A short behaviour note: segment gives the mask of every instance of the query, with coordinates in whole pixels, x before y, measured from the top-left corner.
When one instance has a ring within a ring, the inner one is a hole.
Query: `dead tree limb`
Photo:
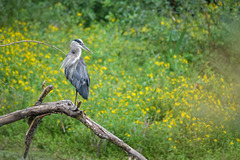
[[[44,88],[42,93],[39,98],[35,104],[35,106],[41,104],[49,92],[55,88],[51,85],[50,85],[48,86],[45,88]]]
[[[20,41],[14,42],[7,44],[0,45],[0,47],[3,47],[12,45],[18,43],[29,42],[41,44],[46,45],[55,49],[56,49],[66,55],[62,50],[58,48],[53,45],[50,45],[46,43],[40,41],[32,40],[22,40]],[[5,40],[1,40],[0,43],[4,41]]]
[[[80,110],[76,110],[76,107],[71,101],[67,100],[61,100],[63,101],[43,103],[37,106],[33,106],[28,108],[16,111],[6,115],[0,116],[0,126],[1,126],[26,118],[30,116],[37,116],[47,114],[60,113],[64,113],[64,114],[73,118],[77,119],[90,129],[99,137],[103,139],[106,139],[126,151],[129,155],[129,156],[134,157],[141,160],[146,160],[146,158],[139,153],[128,145],[123,141],[101,126],[88,117],[86,116],[84,112]]]
[[[24,154],[24,159],[26,159],[30,148],[31,143],[37,129],[37,128],[41,121],[44,116],[49,115],[50,115],[50,113],[46,113],[36,117],[37,116],[30,116],[28,120],[29,128],[26,134],[25,143],[26,146]],[[51,93],[49,92],[55,88],[51,85],[47,86],[48,87],[44,88],[46,82],[45,80],[42,86],[43,90],[43,91],[39,98],[35,104],[34,106],[36,106],[42,104],[43,100],[44,100],[48,93]]]

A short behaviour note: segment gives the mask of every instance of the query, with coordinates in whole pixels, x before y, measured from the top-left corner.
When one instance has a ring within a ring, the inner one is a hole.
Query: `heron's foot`
[[[76,111],[80,108],[82,101],[78,101]]]

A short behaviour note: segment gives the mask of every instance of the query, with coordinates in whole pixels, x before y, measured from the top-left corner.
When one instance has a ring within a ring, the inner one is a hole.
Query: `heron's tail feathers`
[[[84,99],[88,100],[89,93],[89,89],[87,85],[83,85],[77,89],[77,93],[78,91],[79,93]]]

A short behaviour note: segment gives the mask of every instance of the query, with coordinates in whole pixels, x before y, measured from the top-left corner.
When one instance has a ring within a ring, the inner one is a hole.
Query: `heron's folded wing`
[[[76,89],[83,98],[88,99],[89,91],[90,80],[89,76],[87,72],[87,68],[85,63],[83,59],[81,57],[80,60],[77,65],[76,68],[73,73],[72,80],[70,82],[74,85]]]

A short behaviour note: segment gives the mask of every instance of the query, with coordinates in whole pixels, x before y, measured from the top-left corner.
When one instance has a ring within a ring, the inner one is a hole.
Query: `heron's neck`
[[[76,64],[75,63],[79,61],[77,60],[80,60],[81,55],[82,51],[81,48],[77,48],[77,49],[71,51],[76,52],[75,54],[78,53],[77,57],[73,60],[72,64]]]

